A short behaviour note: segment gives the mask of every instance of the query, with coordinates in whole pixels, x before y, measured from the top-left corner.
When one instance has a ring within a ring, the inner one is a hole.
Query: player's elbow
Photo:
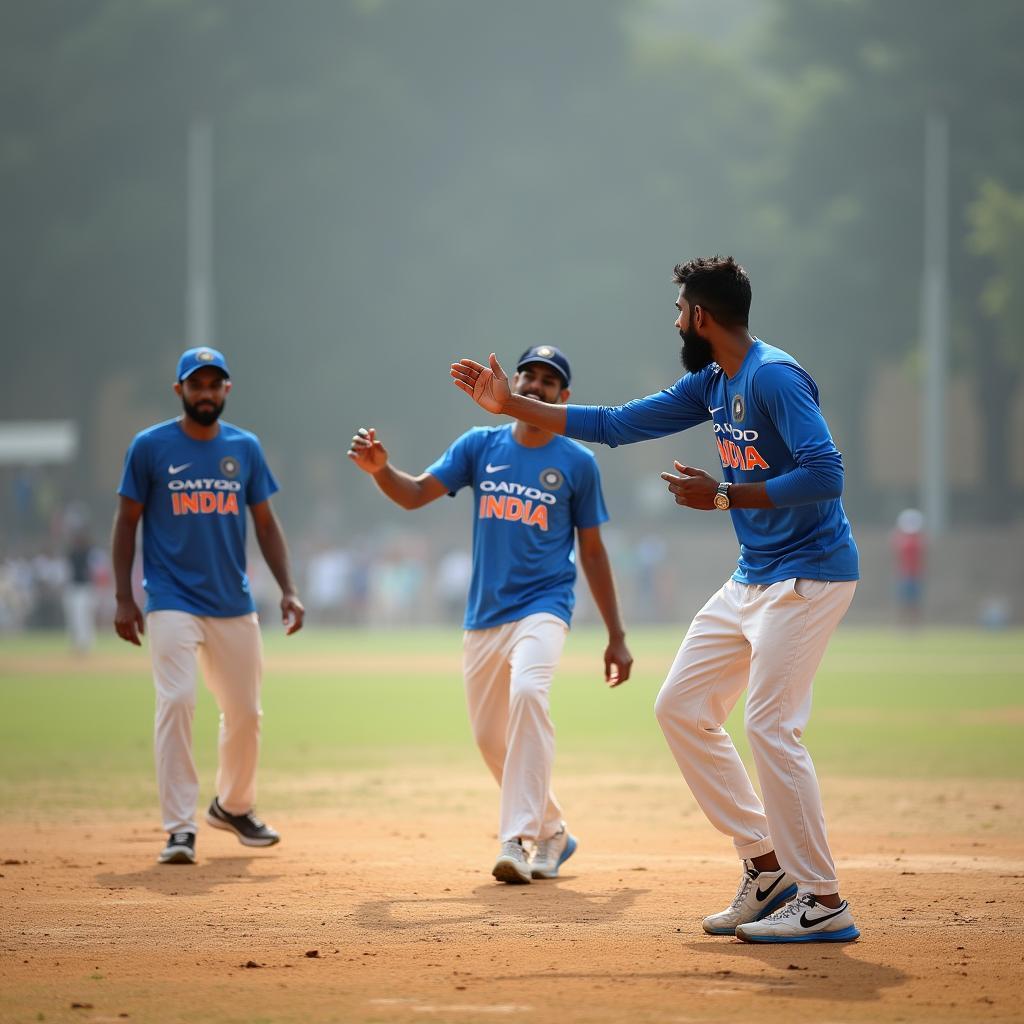
[[[841,465],[831,465],[820,469],[815,475],[821,496],[818,500],[835,500],[841,498],[844,488],[844,473]]]

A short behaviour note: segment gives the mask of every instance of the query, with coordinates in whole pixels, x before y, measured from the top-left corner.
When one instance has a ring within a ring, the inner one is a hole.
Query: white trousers
[[[256,614],[228,618],[202,617],[179,611],[155,611],[146,616],[156,694],[155,743],[156,768],[163,826],[167,832],[196,831],[195,815],[200,785],[192,753],[192,728],[197,692],[197,667],[201,666],[205,681],[220,707],[219,752],[216,793],[224,809],[233,814],[247,813],[254,805],[261,715],[260,694],[262,667],[262,639]]]
[[[857,583],[792,579],[769,585],[746,585],[729,580],[694,618],[657,699],[655,711],[662,730],[693,795],[714,827],[733,839],[739,857],[749,859],[775,850],[782,867],[794,877],[801,891],[822,896],[839,890],[835,867],[828,845],[820,792],[810,755],[800,740],[811,710],[813,679],[830,637],[852,601]],[[763,806],[723,723],[745,687],[748,691],[745,724],[764,800]]]
[[[555,615],[543,613],[488,629],[470,630],[464,633],[463,662],[468,710],[474,737],[487,765],[501,787],[500,838],[502,842],[518,837],[531,840],[549,838],[559,830],[562,811],[550,787],[555,750],[555,732],[549,709],[549,689],[569,628]]]

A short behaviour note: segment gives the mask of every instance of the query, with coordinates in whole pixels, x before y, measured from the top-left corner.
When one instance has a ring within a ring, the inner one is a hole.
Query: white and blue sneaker
[[[552,879],[557,877],[561,865],[573,855],[577,848],[577,841],[568,831],[564,820],[558,831],[552,836],[537,842],[530,864],[532,878],[537,879]]]
[[[736,895],[728,908],[704,918],[702,924],[705,932],[712,935],[734,935],[738,926],[754,922],[766,917],[797,896],[797,886],[788,879],[784,870],[772,871],[757,871],[749,861],[744,861],[744,871]]]
[[[857,939],[860,933],[855,924],[846,901],[842,902],[839,908],[830,908],[820,904],[812,894],[802,894],[786,906],[761,920],[737,926],[735,936],[745,942],[762,943],[847,942]]]

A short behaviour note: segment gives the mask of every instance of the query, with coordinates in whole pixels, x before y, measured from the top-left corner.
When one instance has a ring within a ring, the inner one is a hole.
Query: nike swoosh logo
[[[785,877],[784,873],[780,875],[767,890],[762,891],[759,885],[756,891],[756,898],[758,901],[762,901],[766,900]]]
[[[713,408],[709,408],[709,412],[712,416],[715,412],[722,410],[724,406],[720,406],[720,407]]]
[[[168,470],[171,475],[175,475],[180,472],[190,467],[192,463],[187,463],[179,466],[169,465]]]
[[[846,905],[831,913],[815,919],[808,919],[806,911],[801,915],[800,922],[801,926],[805,928],[809,928],[829,920],[838,916],[846,910]]]
[[[493,466],[488,462],[485,468],[487,473],[493,473],[510,468],[510,464],[501,465],[497,466]]]

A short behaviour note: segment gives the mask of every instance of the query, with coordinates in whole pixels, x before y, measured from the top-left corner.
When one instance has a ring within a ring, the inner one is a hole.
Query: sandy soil
[[[164,838],[155,824],[123,816],[58,822],[33,815],[3,824],[0,879],[0,1021],[476,1022],[531,1015],[558,1022],[1024,1021],[1024,932],[1019,912],[1024,876],[1024,795],[1014,782],[827,781],[833,844],[862,938],[855,944],[760,947],[702,934],[700,917],[727,904],[739,874],[727,843],[706,825],[677,777],[586,776],[563,780],[560,793],[582,845],[556,881],[511,888],[491,881],[497,792],[490,781],[432,769],[419,779],[385,776],[337,779],[338,813],[264,808],[285,839],[274,850],[248,850],[224,833],[201,829],[196,866],[160,866],[153,862]],[[304,780],[297,780],[290,801],[275,781],[275,802],[302,808]]]

